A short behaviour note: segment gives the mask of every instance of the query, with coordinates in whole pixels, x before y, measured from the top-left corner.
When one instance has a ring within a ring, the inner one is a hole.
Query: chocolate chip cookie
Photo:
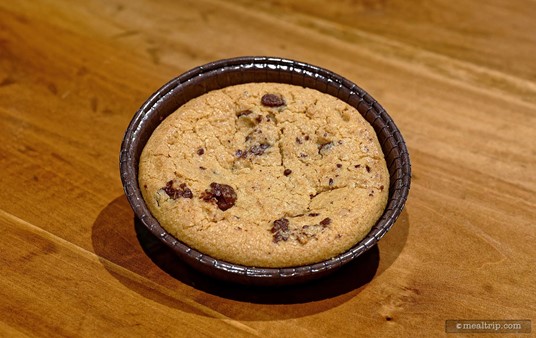
[[[207,255],[236,264],[258,267],[285,267],[305,265],[328,259],[349,249],[365,236],[383,213],[388,199],[389,175],[382,151],[373,128],[354,108],[336,98],[312,89],[292,85],[272,83],[248,83],[213,91],[187,102],[162,122],[149,139],[140,157],[139,182],[144,199],[153,215],[167,231],[184,243]]]

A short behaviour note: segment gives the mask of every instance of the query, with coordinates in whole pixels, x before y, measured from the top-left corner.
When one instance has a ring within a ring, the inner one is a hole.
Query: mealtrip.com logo
[[[445,325],[445,329],[446,333],[531,333],[531,320],[446,320]]]

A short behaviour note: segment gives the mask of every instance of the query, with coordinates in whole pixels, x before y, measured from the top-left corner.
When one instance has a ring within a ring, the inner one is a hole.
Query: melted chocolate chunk
[[[270,145],[266,143],[262,143],[262,144],[252,146],[249,151],[251,153],[258,156],[263,154],[267,148],[268,149],[270,146]]]
[[[341,168],[342,166],[343,165],[339,163],[335,165],[338,167],[336,168]]]
[[[289,169],[285,169],[283,173],[285,176],[289,176],[292,172],[293,171]]]
[[[328,151],[333,147],[333,142],[328,142],[320,145],[319,148],[318,153],[322,155]]]
[[[305,135],[304,139],[307,141],[310,139],[309,135]]]
[[[172,180],[168,182],[167,182],[165,186],[165,187],[162,188],[167,195],[173,199],[175,199],[178,197],[175,197],[177,190],[176,191],[173,187],[173,182]]]
[[[288,231],[289,229],[288,224],[289,226],[289,222],[288,219],[284,218],[282,218],[273,222],[273,226],[271,230],[272,234],[273,233],[280,231]]]
[[[384,186],[382,184],[379,188],[380,191],[383,191],[384,190]]]
[[[271,147],[271,145],[266,143],[260,143],[262,144],[255,145],[250,148],[246,150],[242,150],[238,149],[235,153],[236,158],[247,158],[248,154],[250,154],[258,156],[263,155],[266,150]]]
[[[187,186],[185,183],[180,184],[180,186],[182,190],[182,196],[183,198],[187,198],[191,199],[193,197],[193,193],[192,192]]]
[[[197,151],[197,154],[201,156],[202,155],[203,155],[205,151],[204,150],[203,148],[199,148]]]
[[[371,169],[367,164],[366,167],[365,166],[367,172],[369,172],[370,174]]]
[[[173,180],[170,180],[170,181],[166,183],[166,186],[162,188],[167,195],[172,199],[175,200],[182,197],[183,198],[187,198],[191,199],[193,196],[193,192],[189,189],[185,183],[180,184],[179,189],[177,189],[173,188]]]
[[[231,186],[224,184],[213,183],[210,184],[210,189],[205,190],[201,197],[205,202],[216,201],[217,206],[220,210],[224,211],[234,206],[237,199],[237,194]]]
[[[327,225],[331,224],[331,220],[328,216],[328,218],[326,218],[319,222],[321,223],[318,223],[324,227],[329,226]]]
[[[237,117],[246,116],[252,113],[252,111],[248,109],[247,110],[243,110],[237,113]]]
[[[235,152],[235,156],[239,158],[245,158],[247,156],[247,152],[243,151],[239,149]]]
[[[269,107],[279,107],[285,105],[285,103],[284,99],[280,96],[273,94],[266,94],[262,96],[261,101],[262,105]]]
[[[282,240],[285,241],[287,241],[289,237],[289,234],[285,232],[278,232],[274,234],[273,235],[273,242],[276,243]]]
[[[273,239],[274,243],[276,243],[282,240],[287,241],[290,235],[289,227],[289,223],[288,219],[284,218],[282,218],[273,222],[273,227],[272,225],[271,231],[273,235]]]

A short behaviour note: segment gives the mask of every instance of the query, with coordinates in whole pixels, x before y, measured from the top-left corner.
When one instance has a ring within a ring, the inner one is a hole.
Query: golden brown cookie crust
[[[354,108],[331,96],[312,89],[278,83],[248,83],[210,92],[186,103],[162,122],[148,141],[141,155],[139,167],[139,182],[144,199],[152,213],[162,226],[179,240],[203,253],[232,263],[258,267],[285,267],[309,264],[328,259],[349,249],[365,236],[384,211],[388,196],[389,174],[374,130]]]

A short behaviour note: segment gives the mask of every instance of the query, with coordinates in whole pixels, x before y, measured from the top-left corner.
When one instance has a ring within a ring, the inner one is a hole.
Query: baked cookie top
[[[148,141],[141,155],[139,165],[139,183],[144,199],[153,215],[165,229],[179,240],[203,253],[224,261],[253,267],[285,267],[305,265],[328,259],[349,249],[365,236],[383,213],[388,199],[389,175],[382,152],[373,128],[354,108],[336,98],[312,89],[277,83],[248,83],[213,91],[187,102],[158,126]]]

